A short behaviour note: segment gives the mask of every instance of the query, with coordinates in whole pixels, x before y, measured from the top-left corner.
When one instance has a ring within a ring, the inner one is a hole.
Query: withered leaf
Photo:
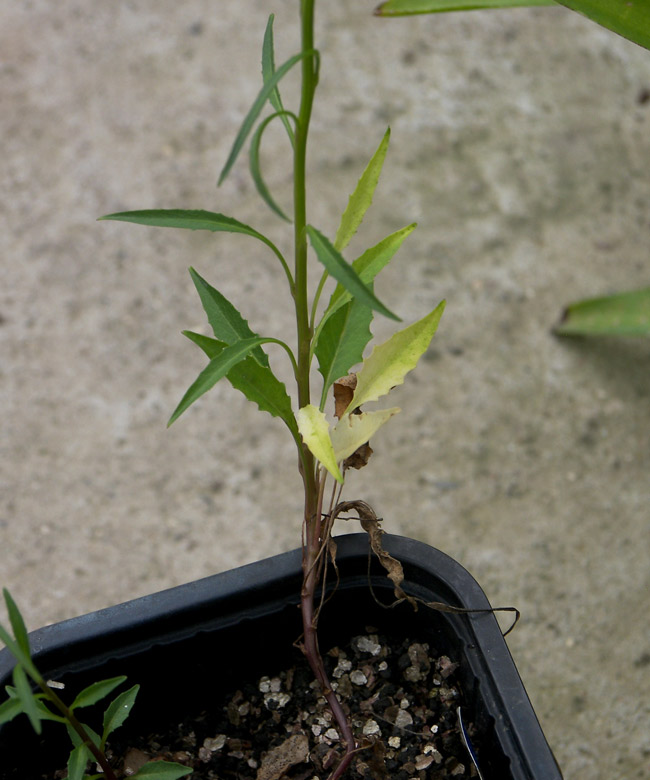
[[[308,737],[303,734],[295,734],[286,739],[283,743],[269,751],[264,757],[257,772],[257,780],[279,780],[292,766],[307,761],[309,754],[309,744]]]
[[[333,385],[333,390],[335,405],[335,416],[339,419],[342,417],[352,400],[357,383],[356,374],[352,373],[339,379]]]

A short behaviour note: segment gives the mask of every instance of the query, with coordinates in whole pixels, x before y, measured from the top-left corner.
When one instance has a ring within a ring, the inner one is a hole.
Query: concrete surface
[[[352,476],[346,495],[370,500],[390,531],[413,536],[448,551],[476,575],[494,604],[518,604],[524,616],[509,645],[567,780],[647,778],[650,681],[648,554],[650,347],[647,341],[559,341],[549,332],[566,301],[647,285],[650,196],[650,54],[563,9],[484,12],[383,22],[370,16],[374,3],[332,0],[319,6],[317,39],[324,59],[310,146],[311,221],[330,235],[366,160],[390,122],[393,144],[372,211],[349,255],[415,219],[421,224],[377,286],[388,305],[412,321],[445,297],[449,304],[433,348],[397,397],[404,414],[376,438],[372,467]],[[2,393],[0,583],[11,588],[31,627],[67,618],[297,546],[301,508],[291,446],[282,426],[221,384],[167,432],[166,418],[203,365],[201,354],[179,335],[181,328],[203,328],[203,315],[186,269],[190,263],[240,306],[257,331],[292,336],[289,303],[278,264],[262,245],[242,237],[154,230],[94,220],[101,214],[135,207],[196,207],[224,211],[289,244],[285,228],[258,202],[243,159],[219,192],[214,183],[244,113],[259,89],[259,51],[267,15],[276,12],[277,62],[295,53],[296,2],[173,1],[104,3],[27,1],[0,6],[1,197],[0,380]],[[285,140],[277,127],[265,140],[268,180],[280,201],[291,203]],[[291,79],[283,87],[286,105],[294,106]]]

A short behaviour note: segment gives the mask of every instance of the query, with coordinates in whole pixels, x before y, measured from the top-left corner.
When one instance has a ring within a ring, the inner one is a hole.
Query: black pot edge
[[[294,582],[297,595],[300,578],[301,550],[295,550],[114,606],[39,629],[29,634],[33,657],[38,665],[39,658],[65,658],[67,647],[84,645],[91,649],[108,634],[113,636],[113,643],[123,636],[137,634],[145,645],[147,626],[166,626],[177,638],[182,632],[178,623],[187,624],[187,614],[198,613],[209,603],[211,609],[236,601],[237,608],[232,617],[233,623],[245,618],[256,616],[251,597],[256,592],[267,594],[275,588],[283,591]],[[487,674],[490,678],[489,689],[497,692],[495,728],[507,742],[515,743],[524,756],[529,769],[519,776],[547,780],[561,780],[562,775],[545,738],[495,617],[489,612],[454,617],[467,622],[475,642],[466,644],[469,654],[476,653],[476,658],[470,660],[478,675]],[[489,602],[477,582],[461,565],[439,550],[412,539],[386,534],[383,538],[384,549],[403,563],[407,581],[427,573],[440,580],[448,602],[456,606],[474,609],[489,609]],[[368,556],[368,539],[364,533],[336,537],[337,563],[343,569],[345,564]],[[0,653],[0,686],[10,682],[14,659],[4,648]]]

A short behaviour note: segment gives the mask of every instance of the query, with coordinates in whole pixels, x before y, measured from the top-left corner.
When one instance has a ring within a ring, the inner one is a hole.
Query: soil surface
[[[460,731],[458,710],[463,704],[462,690],[455,679],[456,663],[427,644],[407,639],[391,646],[385,637],[371,630],[352,639],[348,645],[331,649],[324,657],[327,671],[352,725],[359,751],[345,775],[348,780],[441,780],[449,777],[461,780],[478,776]],[[161,759],[178,762],[193,768],[193,780],[325,780],[338,763],[343,751],[339,729],[305,661],[271,675],[245,682],[226,696],[220,706],[196,714],[172,725],[169,731],[119,739],[119,731],[110,746],[113,761],[127,778],[149,759]],[[480,739],[473,734],[473,723],[462,723],[468,739],[480,758]],[[65,769],[54,778],[66,777]]]

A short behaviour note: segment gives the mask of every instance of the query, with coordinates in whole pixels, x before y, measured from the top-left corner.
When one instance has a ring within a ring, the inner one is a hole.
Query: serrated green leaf
[[[9,591],[4,587],[3,592],[11,627],[16,641],[21,650],[27,657],[31,658],[31,655],[27,630],[22,616]]]
[[[385,424],[391,417],[400,412],[399,408],[395,407],[390,409],[367,412],[356,414],[344,414],[331,432],[331,439],[336,461],[341,462],[349,457],[361,446],[370,440],[381,426]]]
[[[68,780],[83,780],[88,762],[93,756],[85,745],[81,744],[72,750],[69,757],[67,766],[68,774]]]
[[[391,234],[374,246],[364,252],[352,263],[352,267],[364,284],[368,285],[373,282],[378,273],[387,265],[399,249],[405,239],[416,228],[417,224],[413,223]],[[332,294],[326,311],[324,315],[324,319],[328,317],[353,297],[340,282]]]
[[[262,51],[262,75],[264,84],[268,83],[275,73],[273,30],[274,15],[272,13],[269,18],[265,32]],[[292,145],[294,144],[294,132],[288,120],[287,114],[284,110],[278,86],[276,86],[269,95],[269,101],[277,114],[282,116],[282,120]]]
[[[555,333],[559,335],[604,336],[650,336],[650,287],[608,296],[582,300],[571,304],[566,308],[561,322],[555,329]]]
[[[216,339],[230,345],[242,340],[260,337],[254,333],[247,322],[233,305],[219,292],[202,278],[194,269],[190,268],[190,274],[198,293]],[[264,367],[269,365],[268,356],[258,347],[251,351],[251,356]]]
[[[269,341],[269,339],[257,337],[242,340],[224,348],[218,356],[212,359],[208,365],[200,374],[187,391],[173,413],[168,423],[168,427],[193,403],[210,389],[222,378],[227,375],[234,366],[250,354],[256,346]]]
[[[103,749],[105,745],[107,737],[120,726],[122,725],[127,718],[135,702],[140,686],[135,684],[133,687],[117,696],[105,711],[103,721],[103,729],[101,741],[101,748]]]
[[[10,697],[0,705],[0,724],[8,722],[12,720],[19,714],[23,712],[23,708],[20,699],[16,697]]]
[[[321,407],[329,389],[336,380],[345,375],[351,367],[363,359],[363,351],[372,337],[369,327],[373,317],[372,310],[354,299],[330,316],[319,334],[314,351],[319,363],[319,371],[323,377],[323,386]]]
[[[329,426],[325,414],[313,405],[307,405],[299,410],[297,414],[297,423],[304,442],[314,456],[340,484],[343,484],[343,478],[337,463],[329,431]]]
[[[245,118],[238,133],[228,158],[219,178],[219,185],[224,181],[236,160],[264,105],[281,80],[291,68],[301,60],[307,57],[316,57],[318,53],[314,50],[307,50],[293,56],[281,66],[265,81],[264,85]]]
[[[360,178],[344,212],[334,242],[334,247],[340,252],[345,248],[359,227],[367,210],[371,204],[388,148],[390,137],[390,128],[388,128],[381,142]]]
[[[226,377],[234,387],[245,395],[247,399],[257,404],[258,408],[282,419],[287,425],[294,435],[299,434],[292,408],[291,400],[286,390],[284,383],[277,379],[270,368],[262,366],[251,357],[246,357],[229,371]],[[217,357],[226,346],[223,342],[189,331],[183,331],[184,335],[200,347],[210,359]]]
[[[21,664],[14,666],[13,675],[13,681],[15,689],[23,711],[28,717],[35,732],[40,735],[42,731],[41,721],[36,701],[24,669]]]
[[[128,678],[125,676],[118,676],[93,683],[81,691],[76,697],[70,706],[71,710],[88,706],[95,704],[110,693]]]
[[[495,8],[508,8],[524,6],[536,6],[557,5],[553,0],[388,0],[379,5],[375,11],[377,16],[393,17],[454,11],[460,11]]]
[[[343,258],[330,242],[317,230],[309,225],[306,230],[318,258],[330,275],[335,279],[349,292],[351,296],[367,306],[394,320],[400,319],[378,300],[368,286],[364,284],[355,271]]]
[[[249,167],[254,183],[259,194],[273,212],[287,222],[291,222],[291,220],[280,207],[273,198],[266,184],[262,175],[260,161],[260,151],[261,139],[264,132],[269,123],[279,116],[286,122],[288,112],[275,113],[265,119],[257,128],[252,136],[249,153]]]
[[[416,365],[428,347],[436,331],[445,306],[444,300],[428,315],[404,329],[396,333],[384,343],[374,348],[369,357],[364,360],[361,370],[357,374],[357,384],[351,404],[346,411],[349,413],[367,403],[373,401],[386,394],[394,387],[403,383],[405,377]]]
[[[144,765],[131,777],[140,780],[146,778],[146,780],[174,780],[192,773],[192,769],[173,762],[157,761],[151,762]]]

